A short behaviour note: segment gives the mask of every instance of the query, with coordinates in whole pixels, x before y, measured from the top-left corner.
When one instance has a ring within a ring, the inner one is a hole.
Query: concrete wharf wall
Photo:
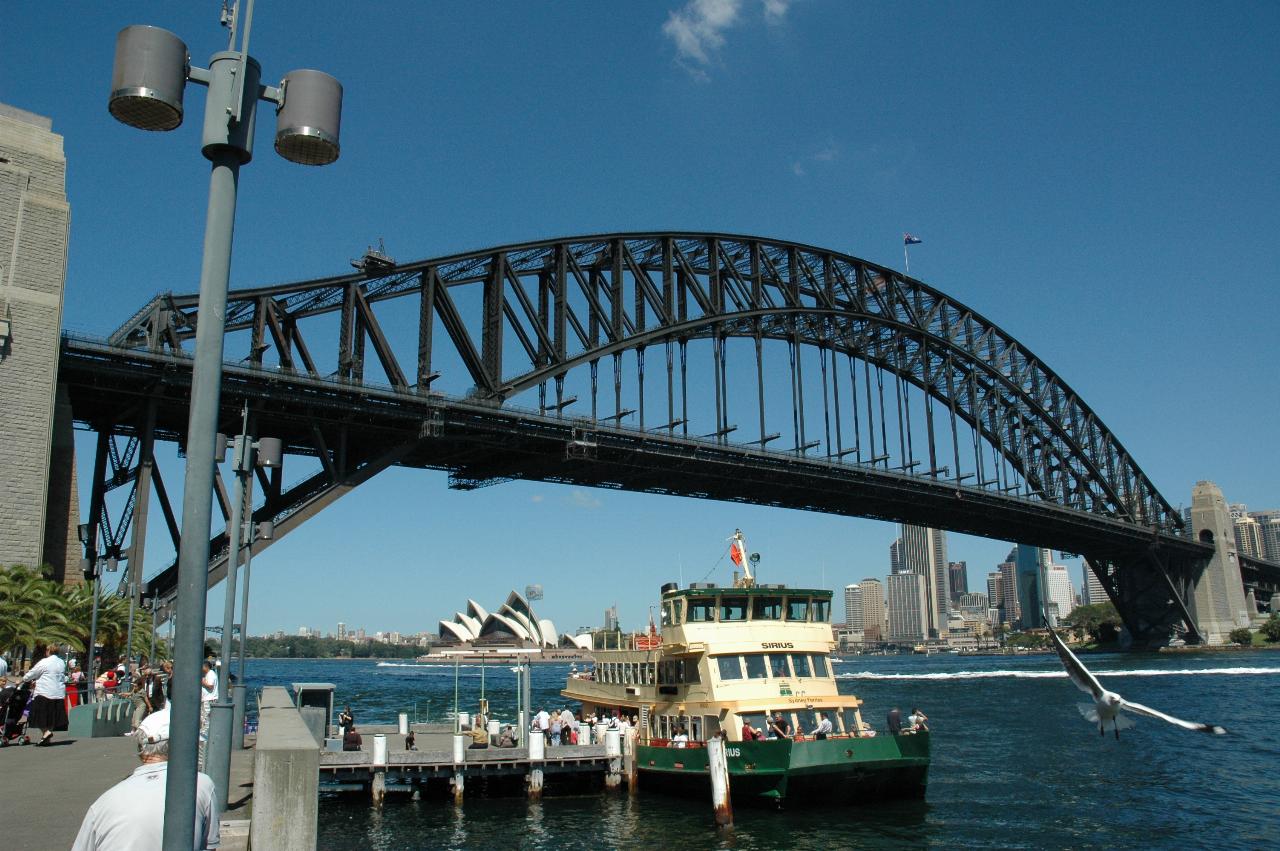
[[[259,725],[254,757],[254,805],[250,831],[250,847],[278,849],[282,851],[309,851],[316,847],[318,810],[320,747],[295,707],[287,690],[282,687],[265,687],[259,700]]]

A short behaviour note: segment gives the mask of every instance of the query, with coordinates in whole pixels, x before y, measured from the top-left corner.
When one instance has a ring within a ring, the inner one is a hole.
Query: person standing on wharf
[[[71,851],[160,851],[162,846],[168,762],[170,710],[166,707],[145,717],[134,734],[141,764],[131,775],[103,793],[86,814]],[[220,840],[217,817],[214,808],[214,783],[208,775],[201,773],[197,774],[196,817],[191,847],[198,850],[216,848]]]

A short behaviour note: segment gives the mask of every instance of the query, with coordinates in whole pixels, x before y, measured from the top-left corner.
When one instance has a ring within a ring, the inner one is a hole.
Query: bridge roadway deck
[[[479,402],[230,364],[225,366],[221,401],[224,432],[237,429],[240,406],[246,400],[257,409],[258,432],[283,438],[290,454],[317,455],[317,435],[337,459],[337,446],[348,459],[368,459],[400,444],[413,444],[398,465],[450,471],[456,487],[473,487],[517,478],[759,504],[925,525],[1085,554],[1097,559],[1134,558],[1155,545],[1180,559],[1205,560],[1212,548],[1121,519],[1064,507],[1038,499],[826,458],[762,450],[753,447],[557,417]],[[182,442],[187,424],[191,359],[64,337],[58,379],[69,388],[75,421],[127,433],[138,427],[145,401],[157,400],[157,438]],[[156,587],[164,596],[177,578],[172,569],[155,578]],[[589,445],[569,450],[586,432]]]

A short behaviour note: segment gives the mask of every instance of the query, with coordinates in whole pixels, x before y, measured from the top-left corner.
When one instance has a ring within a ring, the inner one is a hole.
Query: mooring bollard
[[[639,732],[634,728],[629,728],[623,743],[623,766],[629,793],[635,795],[637,788],[638,770],[636,756],[636,746]]]
[[[732,811],[730,795],[730,782],[727,759],[725,740],[718,735],[708,740],[706,744],[709,765],[715,822],[721,828],[732,828]]]
[[[409,728],[408,713],[399,713],[398,718],[398,734],[403,736],[408,734]]]
[[[606,732],[605,741],[605,752],[608,762],[608,766],[605,783],[607,789],[615,789],[621,784],[621,731],[611,729]]]
[[[530,768],[527,782],[529,798],[536,799],[541,797],[543,786],[543,764],[545,760],[545,737],[540,733],[536,732],[528,736]]]
[[[452,785],[455,804],[461,804],[464,796],[465,782],[464,770],[465,766],[465,756],[468,736],[461,734],[454,734],[452,744],[452,751],[454,770]]]
[[[387,761],[387,752],[386,735],[377,733],[373,738],[373,776],[371,786],[372,800],[375,807],[381,807],[385,794],[385,780]]]

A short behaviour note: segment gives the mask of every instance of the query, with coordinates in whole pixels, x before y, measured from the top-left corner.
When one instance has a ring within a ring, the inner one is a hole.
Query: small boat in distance
[[[561,695],[582,703],[583,716],[628,718],[635,729],[635,760],[641,788],[704,794],[710,785],[706,741],[716,735],[724,738],[734,801],[754,800],[779,805],[818,802],[855,803],[872,798],[925,796],[930,755],[930,732],[876,730],[862,718],[860,698],[839,692],[832,670],[831,591],[757,584],[741,531],[730,538],[730,556],[744,573],[728,587],[696,582],[683,589],[670,582],[661,588],[661,631],[647,649],[590,651],[592,669],[570,676]]]

